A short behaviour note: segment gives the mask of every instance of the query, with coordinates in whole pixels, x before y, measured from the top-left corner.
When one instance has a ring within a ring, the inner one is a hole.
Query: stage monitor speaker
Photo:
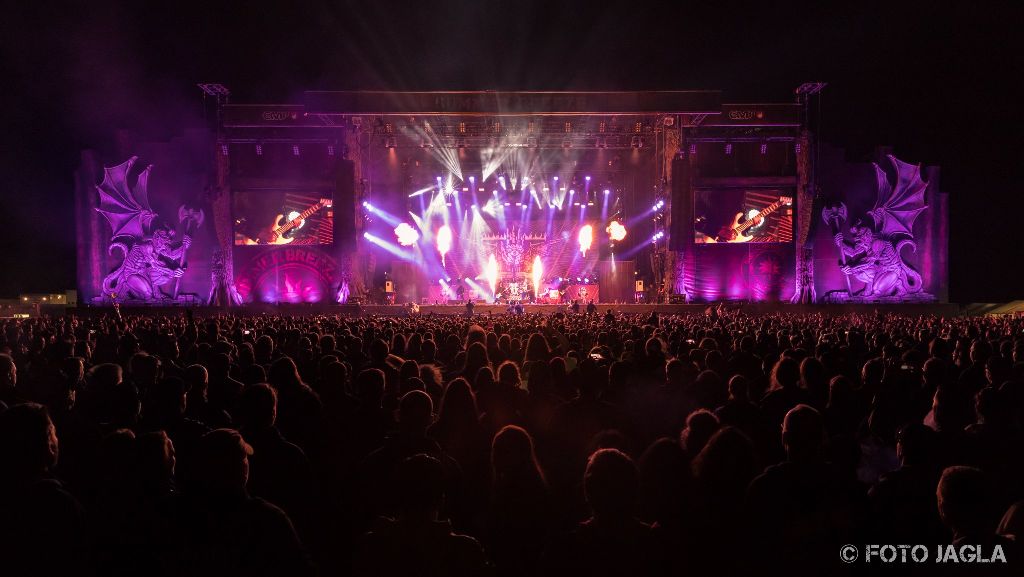
[[[347,159],[342,159],[337,162],[335,173],[335,189],[332,209],[334,214],[334,237],[336,245],[342,252],[352,251],[356,248],[355,193],[355,170],[354,161]]]
[[[395,292],[394,288],[394,284],[393,281],[387,280],[389,281],[385,281],[385,293],[393,293]]]
[[[644,292],[644,281],[642,280],[636,280],[635,283],[635,291],[638,292]]]
[[[693,194],[691,184],[691,168],[689,155],[677,157],[672,161],[671,194],[671,205],[668,249],[675,251],[681,251],[693,243]]]
[[[679,294],[673,294],[669,296],[669,304],[685,304],[686,300],[685,295]]]

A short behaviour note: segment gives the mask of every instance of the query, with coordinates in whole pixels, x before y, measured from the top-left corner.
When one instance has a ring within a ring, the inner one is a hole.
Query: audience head
[[[800,380],[800,367],[798,362],[794,359],[790,357],[783,357],[777,361],[772,370],[770,377],[770,384],[772,389],[784,389],[795,388],[798,384]]]
[[[719,429],[719,419],[714,413],[705,409],[698,409],[690,414],[687,418],[685,427],[680,434],[680,444],[690,455],[696,455],[700,452],[711,437]]]
[[[600,449],[591,455],[588,461],[584,477],[584,487],[586,498],[595,518],[613,520],[631,517],[636,502],[639,485],[638,472],[633,460],[618,449]]]
[[[228,429],[216,429],[205,434],[200,440],[196,449],[194,473],[198,486],[204,490],[219,493],[235,493],[244,491],[249,475],[249,458],[253,453],[253,449],[236,430]]]
[[[936,457],[936,453],[938,440],[935,431],[926,425],[919,423],[912,423],[901,428],[897,433],[897,455],[903,466],[927,466],[933,463]]]
[[[494,437],[491,450],[491,462],[495,480],[503,479],[507,477],[520,475],[525,472],[543,477],[534,452],[533,439],[525,429],[514,425],[509,425],[502,428]]]
[[[456,424],[476,424],[479,414],[474,393],[468,382],[464,378],[460,377],[453,380],[444,391],[438,413],[438,422]]]
[[[277,393],[272,387],[264,383],[246,386],[239,396],[234,412],[234,416],[241,428],[245,430],[251,429],[256,430],[272,427],[275,423],[277,412]]]
[[[820,457],[824,436],[824,429],[821,414],[814,408],[804,404],[799,404],[786,414],[783,422],[782,439],[789,461],[799,461],[814,460]]]
[[[399,424],[404,432],[419,435],[425,435],[426,430],[432,422],[433,405],[430,396],[422,391],[415,390],[407,393],[400,399],[399,408]]]
[[[994,501],[995,487],[988,475],[979,469],[967,466],[953,466],[945,469],[940,478],[936,492],[939,513],[944,523],[954,533],[954,539],[968,538],[979,539],[989,538],[994,534],[1001,512],[996,509]]]
[[[17,367],[12,357],[7,354],[0,354],[0,388],[7,387],[14,387],[17,382]]]
[[[17,481],[45,475],[57,462],[59,451],[57,433],[45,407],[34,403],[26,403],[11,407],[0,413],[0,461],[8,471],[3,474],[0,483],[7,481]]]

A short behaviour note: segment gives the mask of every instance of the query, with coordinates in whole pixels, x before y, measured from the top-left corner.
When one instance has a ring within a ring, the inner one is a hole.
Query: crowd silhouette
[[[859,574],[865,567],[840,561],[840,546],[852,543],[1001,546],[1009,562],[983,569],[1018,574],[1018,542],[1024,535],[1024,319],[1008,317],[940,317],[890,314],[747,314],[710,308],[705,314],[632,316],[608,313],[539,315],[410,317],[121,315],[3,320],[0,347],[0,574],[41,576],[478,575],[502,576],[634,575]]]

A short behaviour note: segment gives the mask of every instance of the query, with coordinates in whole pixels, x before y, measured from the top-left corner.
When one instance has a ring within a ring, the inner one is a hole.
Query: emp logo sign
[[[731,120],[750,120],[755,118],[760,119],[764,119],[764,114],[762,111],[746,110],[730,110],[727,117]]]
[[[297,120],[297,113],[284,111],[262,111],[262,119],[266,121],[272,121]]]

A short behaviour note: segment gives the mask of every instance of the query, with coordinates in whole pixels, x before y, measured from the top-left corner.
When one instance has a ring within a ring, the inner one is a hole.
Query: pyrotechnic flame
[[[619,222],[612,220],[606,230],[608,232],[610,240],[618,242],[622,240],[626,237],[627,233],[626,227]]]
[[[580,228],[578,235],[578,240],[581,253],[585,256],[587,251],[591,248],[593,241],[593,227],[588,224]]]
[[[402,246],[412,246],[419,240],[420,236],[418,231],[413,227],[408,224],[403,222],[398,225],[394,230],[398,243]]]
[[[485,272],[485,276],[492,294],[493,295],[496,289],[499,273],[497,260],[492,253],[489,257]]]
[[[445,256],[450,250],[452,245],[453,235],[451,228],[447,225],[443,225],[437,230],[436,237],[437,249],[441,255],[443,267],[445,264]]]

